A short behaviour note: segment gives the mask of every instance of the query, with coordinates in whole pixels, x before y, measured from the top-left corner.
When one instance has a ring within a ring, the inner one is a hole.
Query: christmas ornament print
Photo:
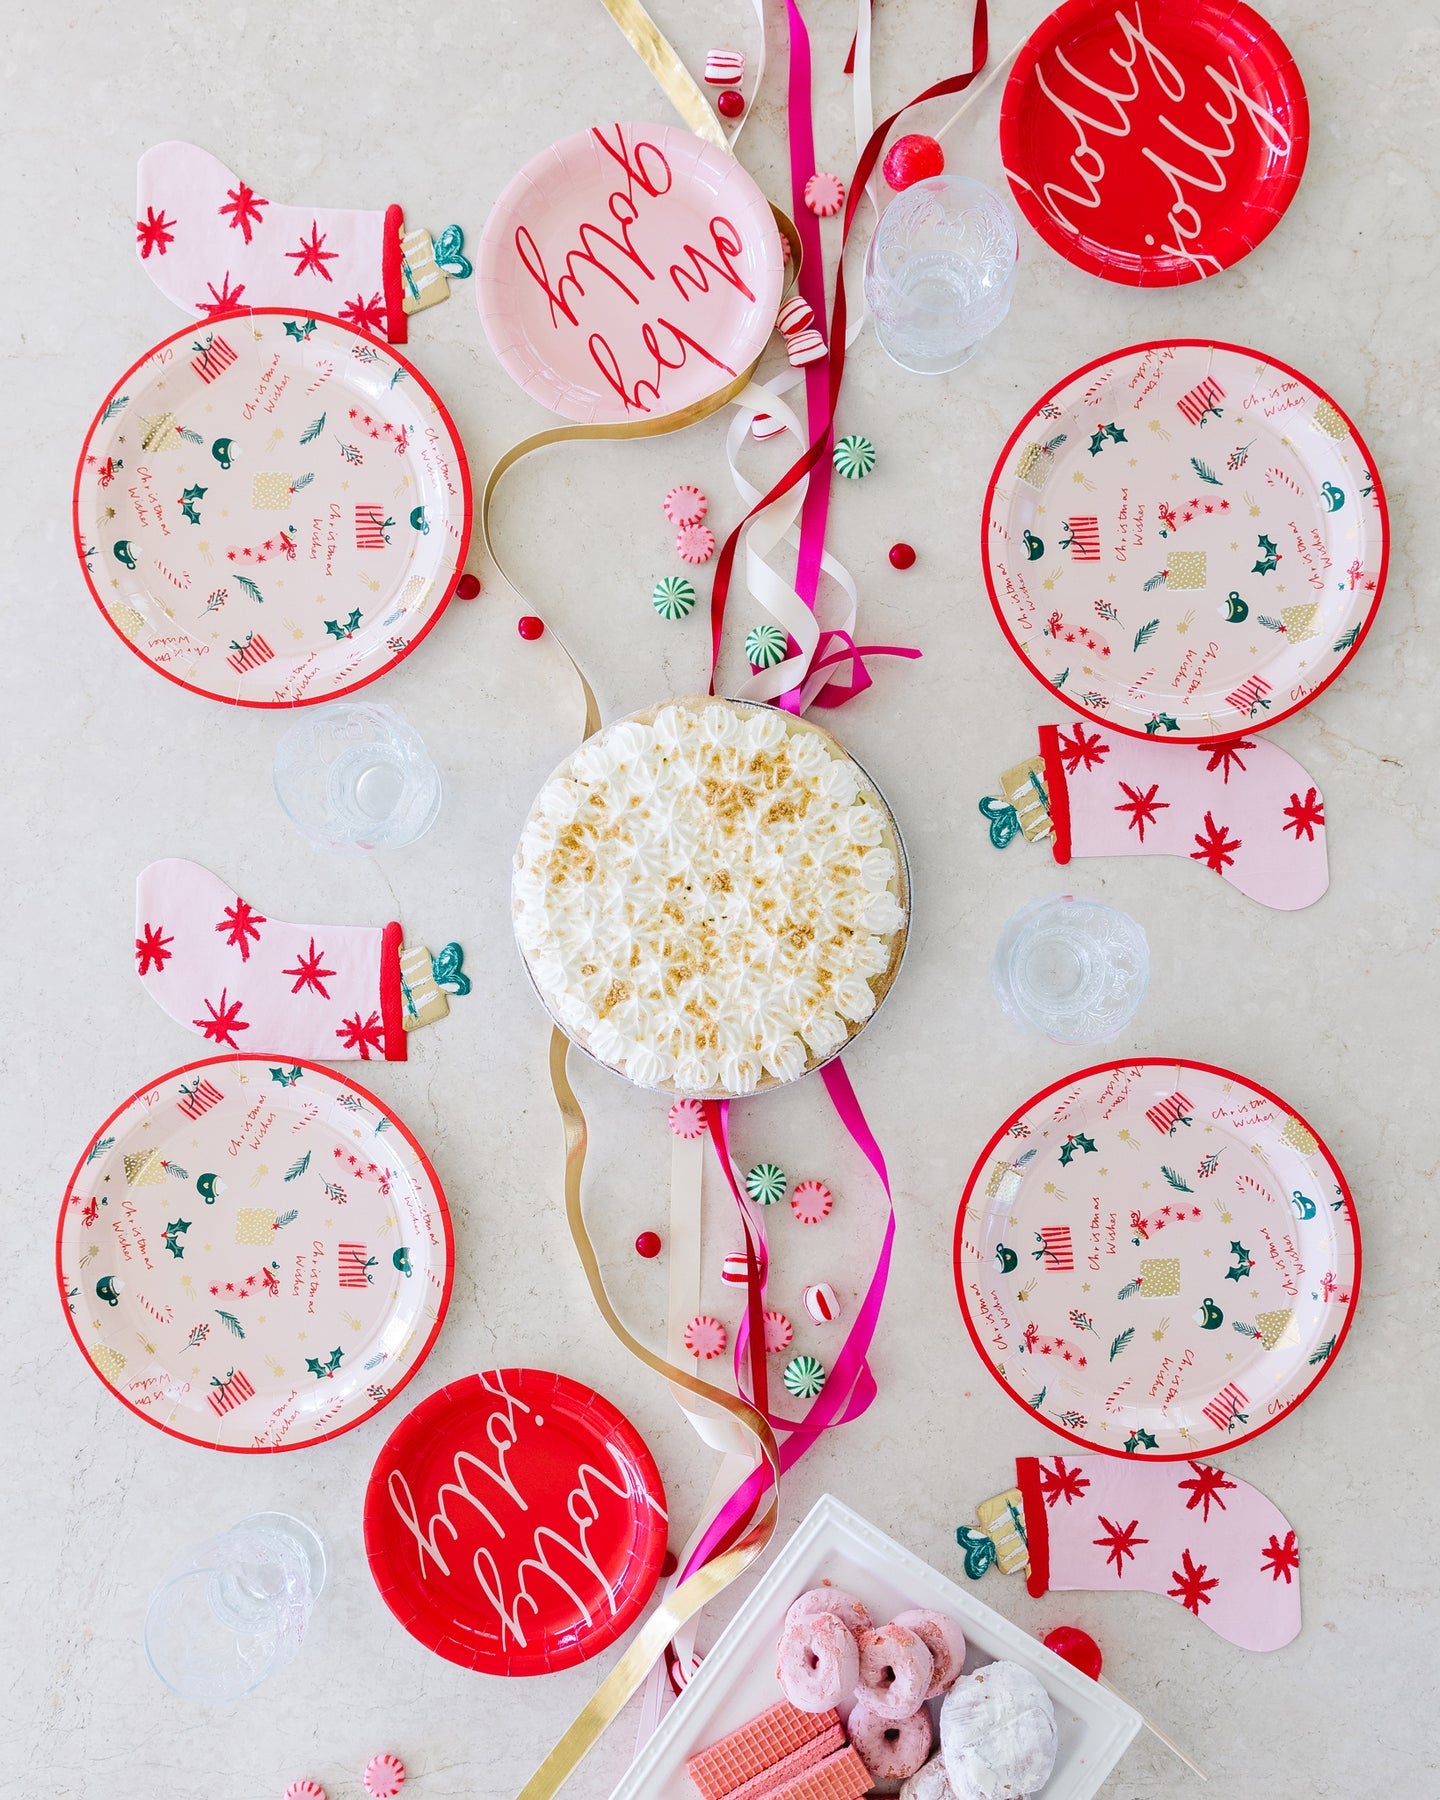
[[[448,1303],[454,1258],[449,1212],[434,1171],[411,1133],[366,1090],[311,1062],[234,1054],[173,1069],[126,1102],[97,1131],[66,1188],[57,1235],[57,1272],[72,1334],[88,1360],[123,1404],[165,1432],[203,1446],[235,1451],[287,1451],[325,1440],[362,1423],[405,1386],[431,1349]],[[192,1172],[207,1165],[227,1170],[211,1197],[196,1188]]]
[[[1000,116],[1001,156],[1017,205],[1050,248],[1086,271],[1128,286],[1172,286],[1205,278],[1236,263],[1268,234],[1292,200],[1306,160],[1310,123],[1304,87],[1293,57],[1271,25],[1243,1],[1198,0],[1184,7],[1148,0],[1119,11],[1101,0],[1068,0],[1042,22],[1022,48],[1006,85]]]
[[[852,434],[837,440],[832,453],[832,460],[837,473],[848,479],[862,479],[874,469],[876,459],[874,445],[864,436]]]
[[[1280,1100],[1240,1076],[1197,1063],[1139,1059],[1080,1071],[1032,1098],[995,1134],[970,1176],[956,1221],[955,1270],[961,1307],[977,1351],[1013,1399],[1055,1430],[1090,1449],[1162,1459],[1207,1454],[1265,1431],[1300,1403],[1329,1369],[1354,1313],[1360,1264],[1359,1229],[1344,1176],[1307,1125],[1308,1152],[1285,1135],[1292,1116]],[[1066,1147],[1083,1138],[1094,1151],[1066,1159]]]
[[[1011,645],[1035,676],[1072,708],[1114,731],[1186,744],[1262,731],[1309,702],[1349,661],[1369,628],[1384,589],[1388,560],[1388,513],[1368,449],[1353,428],[1303,374],[1244,346],[1178,339],[1111,352],[1067,377],[1033,406],[1011,436],[991,477],[983,514],[982,551],[991,603]]]
[[[785,1388],[798,1399],[813,1399],[819,1396],[824,1386],[826,1375],[824,1367],[817,1358],[810,1355],[797,1355],[785,1367],[782,1376]]]
[[[696,602],[696,591],[692,583],[683,577],[669,576],[657,581],[652,592],[652,603],[660,618],[673,621],[688,616]]]
[[[788,1181],[784,1171],[777,1163],[760,1163],[753,1166],[745,1175],[745,1187],[750,1199],[760,1206],[772,1206],[785,1198],[788,1187]]]
[[[471,528],[471,487],[465,454],[439,395],[398,353],[335,319],[299,309],[263,309],[176,332],[134,365],[108,394],[84,442],[76,475],[73,520],[76,549],[93,599],[121,637],[149,666],[193,692],[237,705],[284,707],[324,703],[365,685],[399,662],[433,627],[459,581]],[[394,528],[418,508],[426,530]]]

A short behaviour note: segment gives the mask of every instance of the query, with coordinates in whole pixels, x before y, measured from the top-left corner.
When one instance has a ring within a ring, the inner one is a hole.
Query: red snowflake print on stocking
[[[1082,765],[1087,771],[1099,765],[1109,753],[1110,745],[1102,740],[1097,731],[1087,739],[1083,725],[1076,725],[1074,738],[1067,737],[1062,730],[1058,737],[1058,747],[1067,772],[1073,776]]]
[[[1172,1578],[1178,1585],[1166,1592],[1198,1617],[1201,1606],[1211,1604],[1211,1591],[1219,1586],[1219,1577],[1207,1577],[1207,1564],[1194,1562],[1190,1551],[1187,1547],[1182,1553],[1182,1568],[1170,1571]]]
[[[1247,766],[1239,752],[1256,748],[1254,741],[1241,738],[1215,746],[1203,745],[1198,747],[1201,754],[1207,756],[1207,772],[1222,771],[1224,785],[1228,785],[1229,775],[1232,765],[1244,772]]]
[[[326,260],[335,260],[339,252],[326,251],[322,247],[329,233],[320,233],[317,221],[312,221],[311,238],[307,241],[302,235],[299,249],[286,253],[287,258],[296,260],[297,267],[292,273],[297,277],[308,270],[319,274],[329,283],[334,279],[324,265]]]
[[[1108,1534],[1093,1540],[1096,1545],[1107,1550],[1106,1564],[1113,1561],[1119,1579],[1124,1573],[1124,1560],[1127,1556],[1133,1561],[1135,1557],[1135,1546],[1149,1544],[1149,1538],[1137,1536],[1138,1519],[1132,1519],[1127,1526],[1121,1526],[1100,1514],[1099,1521]]]
[[[1223,874],[1225,868],[1234,862],[1233,852],[1241,847],[1242,842],[1239,838],[1231,839],[1227,837],[1228,826],[1217,826],[1211,812],[1207,810],[1205,817],[1205,834],[1195,833],[1195,842],[1200,847],[1189,855],[1191,860],[1203,861],[1212,872]]]
[[[231,289],[228,269],[222,278],[221,288],[217,291],[213,283],[206,282],[211,299],[195,301],[196,310],[212,317],[237,309],[246,284],[240,283]]]
[[[367,302],[359,293],[340,310],[339,318],[356,328],[375,335],[384,335],[386,326],[386,310],[382,293],[376,291]]]
[[[1168,810],[1170,803],[1157,801],[1158,783],[1152,784],[1143,795],[1139,789],[1122,780],[1118,785],[1128,798],[1114,807],[1115,812],[1125,812],[1130,814],[1129,827],[1137,830],[1143,844],[1146,824],[1158,824],[1157,810]]]
[[[321,966],[324,952],[317,952],[313,935],[309,944],[309,955],[297,955],[297,966],[283,970],[284,974],[296,977],[291,993],[296,995],[304,988],[315,992],[328,1001],[330,997],[322,978],[333,976],[337,971]]]
[[[1302,800],[1297,793],[1291,793],[1289,803],[1284,809],[1286,823],[1282,829],[1286,831],[1294,830],[1296,843],[1303,837],[1313,843],[1316,827],[1323,828],[1325,823],[1323,804],[1318,795],[1317,789],[1312,786]]]
[[[148,259],[153,250],[163,257],[174,238],[173,227],[178,221],[165,217],[163,207],[158,215],[153,206],[148,206],[145,219],[137,221],[137,239],[142,260]]]
[[[153,970],[162,971],[165,963],[174,953],[166,947],[173,942],[173,937],[163,933],[163,927],[146,924],[142,927],[142,936],[134,941],[139,975],[143,977]]]
[[[361,1060],[369,1060],[371,1049],[383,1053],[383,1026],[379,1012],[372,1012],[363,1023],[358,1012],[354,1016],[344,1021],[341,1027],[336,1029],[335,1035],[341,1039],[345,1049],[358,1050]]]
[[[1262,1570],[1270,1574],[1273,1581],[1279,1581],[1283,1576],[1286,1586],[1290,1585],[1299,1566],[1300,1557],[1295,1532],[1290,1529],[1282,1543],[1276,1534],[1271,1534],[1269,1541],[1262,1549]]]
[[[241,180],[235,189],[227,190],[227,201],[218,208],[220,215],[229,215],[230,228],[239,228],[247,245],[251,242],[253,226],[262,223],[261,209],[269,204],[268,200],[257,196],[249,186]]]
[[[1203,1507],[1202,1520],[1208,1524],[1212,1501],[1221,1511],[1225,1510],[1225,1502],[1221,1496],[1221,1490],[1234,1490],[1236,1485],[1218,1468],[1201,1464],[1192,1460],[1189,1465],[1194,1472],[1193,1478],[1180,1480],[1180,1490],[1193,1490],[1186,1504],[1188,1510]]]
[[[1084,1492],[1090,1485],[1089,1479],[1076,1467],[1067,1467],[1062,1456],[1056,1455],[1053,1469],[1040,1464],[1038,1470],[1042,1493],[1048,1507],[1053,1508],[1062,1497],[1068,1506],[1082,1499]]]
[[[264,916],[260,915],[243,900],[237,896],[235,904],[224,909],[224,918],[214,926],[217,932],[227,933],[226,944],[240,950],[242,961],[248,961],[250,950],[250,939],[258,942],[260,935],[259,926],[267,922]]]
[[[205,1038],[233,1049],[239,1049],[233,1033],[250,1029],[248,1022],[239,1018],[242,1003],[238,1000],[232,1003],[228,1003],[228,991],[223,989],[218,1003],[205,998],[204,1003],[210,1014],[209,1019],[196,1018],[192,1023],[200,1029]]]

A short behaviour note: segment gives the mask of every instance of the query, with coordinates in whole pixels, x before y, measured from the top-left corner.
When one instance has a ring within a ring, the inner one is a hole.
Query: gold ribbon
[[[672,47],[638,0],[601,0],[637,54],[649,69],[687,126],[697,135],[730,154],[734,153],[705,95]]]

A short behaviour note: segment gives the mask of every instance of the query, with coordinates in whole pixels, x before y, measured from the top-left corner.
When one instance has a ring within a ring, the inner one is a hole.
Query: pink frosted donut
[[[953,1686],[963,1672],[966,1650],[966,1642],[960,1625],[951,1617],[933,1609],[917,1608],[898,1614],[891,1623],[904,1627],[921,1638],[931,1653],[934,1666],[927,1699],[936,1698]]]
[[[855,1690],[857,1699],[869,1710],[887,1720],[897,1721],[909,1719],[924,1703],[933,1675],[933,1658],[927,1645],[914,1631],[893,1622],[876,1630],[862,1631],[859,1636],[860,1681]]]
[[[875,1781],[900,1781],[916,1773],[929,1757],[934,1741],[934,1725],[929,1711],[923,1706],[908,1718],[896,1720],[881,1716],[861,1701],[852,1709],[847,1728],[852,1747],[858,1752]]]
[[[823,1713],[840,1704],[852,1692],[859,1673],[859,1654],[855,1635],[837,1614],[823,1611],[788,1625],[780,1638],[777,1655],[777,1677],[787,1700],[798,1710],[809,1713]]]
[[[851,1631],[856,1634],[872,1629],[873,1619],[864,1603],[848,1592],[830,1584],[826,1583],[801,1595],[788,1609],[785,1620],[787,1628],[802,1620],[821,1613],[833,1613],[840,1617]]]

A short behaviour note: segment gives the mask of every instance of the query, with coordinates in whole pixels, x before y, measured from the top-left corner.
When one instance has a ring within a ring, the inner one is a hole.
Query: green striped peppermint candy
[[[815,1357],[808,1355],[798,1355],[787,1364],[783,1372],[784,1385],[791,1394],[800,1399],[815,1399],[822,1390],[827,1376],[824,1367]]]
[[[746,636],[744,647],[747,658],[753,669],[770,668],[782,661],[786,652],[786,633],[777,626],[765,624],[754,627]]]
[[[774,1205],[784,1199],[788,1188],[788,1180],[780,1166],[772,1163],[760,1163],[751,1168],[745,1176],[745,1187],[752,1201],[762,1206]]]
[[[865,437],[858,435],[849,435],[842,438],[835,444],[832,455],[833,464],[837,473],[848,479],[859,479],[868,474],[874,467],[876,455],[873,444]]]
[[[657,581],[652,592],[652,604],[659,615],[666,620],[676,620],[686,617],[696,603],[696,591],[692,583],[683,577],[669,576]]]

